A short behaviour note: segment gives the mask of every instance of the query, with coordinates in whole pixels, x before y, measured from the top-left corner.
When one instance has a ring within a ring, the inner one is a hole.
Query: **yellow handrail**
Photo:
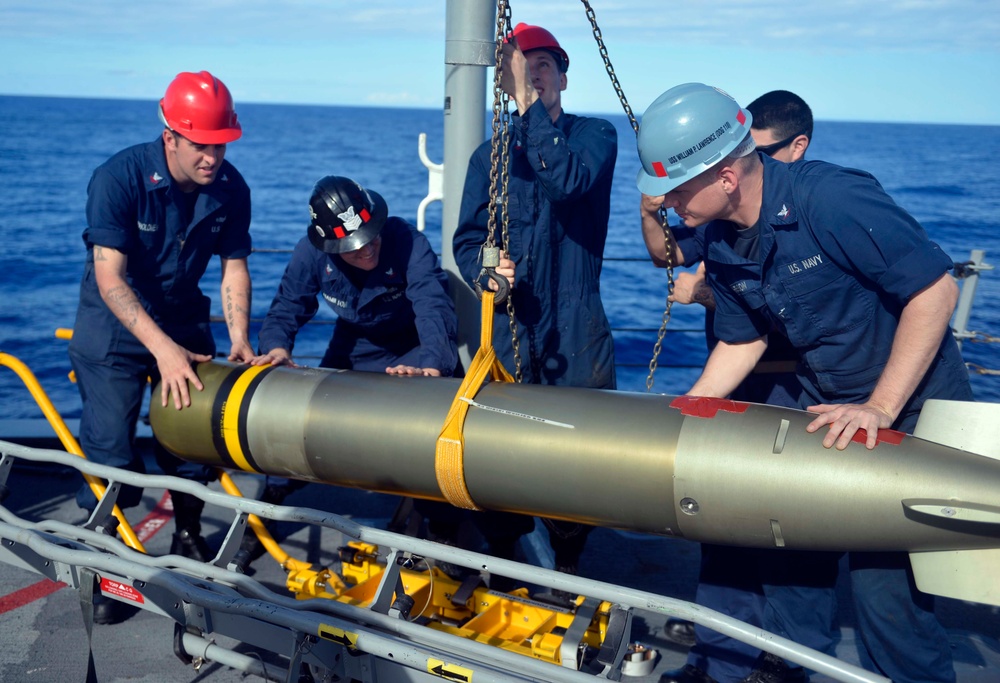
[[[289,570],[301,570],[310,568],[312,564],[290,557],[280,546],[266,528],[261,520],[255,515],[249,514],[247,522],[269,554],[283,567]],[[219,477],[221,486],[228,494],[240,497],[244,497],[237,485],[226,471],[219,469]],[[56,328],[55,335],[58,339],[71,340],[74,331],[70,328]],[[100,489],[103,493],[103,485]],[[68,435],[71,440],[72,435]],[[128,527],[127,522],[124,527]]]
[[[40,408],[67,452],[74,454],[85,459],[87,459],[75,438],[30,369],[16,357],[0,352],[0,365],[9,367],[20,377]],[[145,553],[145,549],[119,507],[114,505],[113,514],[119,523],[118,530],[124,542],[137,551]],[[104,494],[106,487],[100,478],[87,474],[82,474],[98,499]]]

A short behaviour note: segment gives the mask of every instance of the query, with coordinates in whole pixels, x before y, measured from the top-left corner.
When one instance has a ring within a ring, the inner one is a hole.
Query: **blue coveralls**
[[[751,373],[730,397],[736,400],[797,408],[802,388],[792,368],[798,359],[798,353],[782,334],[769,335],[768,346],[758,365],[766,369],[768,363],[781,368]],[[705,226],[690,228],[673,225],[670,229],[678,246],[685,257],[684,266],[690,267],[704,260],[705,248]],[[706,345],[711,351],[718,341],[714,331],[714,309],[705,309]]]
[[[798,374],[804,390],[800,407],[823,403],[864,403],[869,397],[889,357],[901,312],[910,298],[948,272],[953,263],[909,214],[897,206],[870,174],[817,161],[801,161],[787,166],[762,155],[764,177],[757,258],[742,257],[732,248],[737,232],[733,224],[717,220],[706,227],[706,269],[717,303],[715,331],[719,338],[735,344],[765,335],[772,326],[783,331],[800,353]],[[956,680],[947,636],[933,614],[933,597],[916,591],[906,553],[850,553],[854,605],[862,644],[861,663],[899,683]],[[953,336],[947,331],[927,372],[892,428],[911,433],[925,399],[973,400],[968,374]]]
[[[168,171],[162,138],[121,151],[95,170],[88,185],[87,227],[82,236],[87,248],[87,259],[81,283],[80,300],[69,353],[83,402],[79,441],[88,458],[98,463],[142,471],[143,463],[134,453],[136,426],[148,378],[159,379],[154,356],[127,330],[102,300],[94,273],[93,246],[110,247],[127,255],[127,280],[147,313],[174,342],[195,353],[215,354],[215,344],[209,325],[210,299],[201,292],[198,284],[214,254],[226,259],[245,259],[251,252],[249,229],[251,213],[250,190],[241,175],[228,161],[224,161],[214,182],[198,191],[192,207],[182,208],[194,195],[183,197]],[[158,464],[167,473],[205,481],[215,478],[211,468],[177,460],[156,443],[154,449]],[[125,486],[117,499],[122,508],[137,504],[142,491]],[[81,506],[91,508],[96,502],[87,485],[76,496]]]
[[[815,552],[791,550],[781,552],[702,543],[696,603],[830,655],[836,654],[833,627],[837,604],[835,589],[838,557]],[[751,674],[760,652],[756,647],[695,624],[696,644],[689,652],[687,663],[697,667],[721,683],[741,681]],[[794,372],[779,371],[753,372],[730,396],[735,400],[798,408],[802,388]],[[705,226],[690,228],[679,226],[670,229],[685,259],[683,266],[692,266],[705,259]],[[757,367],[767,363],[795,366],[799,354],[781,333],[773,331],[768,336],[768,346]],[[710,351],[716,344],[713,309],[706,309],[706,341]]]
[[[338,316],[330,344],[320,365],[324,367],[380,372],[398,364],[437,369],[447,376],[452,374],[457,364],[457,323],[452,302],[447,292],[447,280],[426,237],[400,218],[389,217],[382,229],[379,262],[374,270],[366,272],[348,265],[339,256],[327,254],[317,249],[304,236],[296,246],[259,334],[260,353],[266,353],[278,347],[292,352],[296,332],[317,313],[321,296]]]
[[[508,190],[509,256],[515,263],[515,281],[512,293],[524,383],[616,389],[613,338],[600,296],[600,278],[609,219],[612,178],[617,155],[617,132],[609,121],[562,113],[555,123],[539,99],[521,115],[512,115]],[[453,242],[455,260],[466,283],[476,283],[481,269],[479,251],[487,239],[490,195],[491,146],[488,140],[473,153],[468,167],[458,223]],[[586,526],[546,521],[556,554],[557,568],[572,569],[590,530]],[[493,344],[500,361],[514,375],[515,363],[506,305],[498,305],[494,321]],[[475,518],[491,518],[484,527],[503,528],[514,540],[534,528],[531,517],[482,513]],[[502,248],[502,212],[498,212],[496,244]]]
[[[508,195],[510,257],[515,263],[514,306],[522,359],[523,383],[615,389],[614,351],[611,331],[600,296],[600,278],[609,217],[612,176],[617,154],[617,134],[611,123],[601,119],[580,117],[563,112],[555,124],[539,100],[521,116],[513,115]],[[455,259],[465,281],[475,283],[481,270],[479,251],[486,241],[489,210],[490,145],[487,141],[472,154],[466,178],[458,225],[453,242]],[[514,373],[514,356],[505,305],[497,308],[494,326],[494,346],[506,369]],[[501,234],[496,235],[496,244],[502,247]]]
[[[350,266],[339,256],[325,253],[315,248],[305,236],[297,243],[259,334],[259,351],[265,354],[278,347],[292,352],[297,331],[317,314],[320,296],[338,316],[330,343],[320,363],[321,367],[384,373],[387,367],[399,365],[438,369],[444,377],[452,375],[457,365],[457,318],[447,290],[447,279],[426,237],[402,219],[389,216],[380,233],[381,243],[378,266],[367,272]],[[451,506],[428,501],[416,501],[415,507],[432,520],[454,516]],[[266,480],[268,486],[295,489],[304,484],[269,475]]]

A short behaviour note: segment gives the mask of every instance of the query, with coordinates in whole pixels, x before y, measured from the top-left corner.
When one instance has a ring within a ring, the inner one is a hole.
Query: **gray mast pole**
[[[444,114],[444,180],[442,214],[442,265],[449,275],[451,293],[456,305],[459,321],[460,358],[464,367],[468,369],[472,354],[478,346],[480,315],[480,306],[470,285],[464,282],[457,268],[452,249],[452,239],[457,226],[462,193],[469,159],[473,151],[485,138],[486,86],[486,68],[494,64],[496,3],[491,0],[447,0],[446,16],[445,87]]]

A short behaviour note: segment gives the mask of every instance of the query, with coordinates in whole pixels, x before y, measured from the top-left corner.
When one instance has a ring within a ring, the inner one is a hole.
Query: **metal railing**
[[[981,272],[993,271],[995,267],[985,262],[985,250],[973,249],[968,261],[955,262],[953,272],[961,287],[961,292],[953,319],[952,329],[960,347],[964,341],[980,343],[1000,343],[1000,338],[985,332],[968,330]],[[648,334],[652,337],[659,331],[655,325],[637,327],[612,326],[612,333]],[[650,264],[648,256],[637,257],[623,256],[607,256],[602,259],[606,262]],[[704,334],[704,327],[669,327],[667,334]],[[1000,370],[967,363],[971,372],[986,375],[1000,375]],[[647,368],[648,360],[633,362],[616,360],[616,368]],[[281,248],[255,248],[253,253],[290,255],[293,250]],[[701,363],[680,363],[661,364],[664,368],[691,369],[703,367]],[[308,325],[331,326],[336,325],[336,320],[313,319]],[[297,356],[303,360],[319,360],[323,356],[306,354]],[[223,316],[211,316],[212,324],[224,324]],[[251,318],[251,324],[261,324],[264,318]],[[614,298],[605,296],[605,302],[614,305]]]
[[[234,520],[217,558],[206,564],[175,555],[155,556],[134,552],[104,532],[53,520],[29,523],[0,505],[0,561],[11,561],[78,589],[95,573],[114,577],[146,596],[138,606],[209,633],[213,624],[237,626],[236,638],[269,625],[279,625],[305,637],[333,626],[356,636],[349,648],[408,667],[424,667],[428,658],[442,652],[479,668],[485,680],[513,680],[586,681],[599,676],[539,661],[476,641],[451,635],[388,613],[325,599],[300,600],[275,593],[253,579],[227,567],[226,554],[239,544],[238,531],[247,514],[330,529],[352,539],[380,547],[390,559],[415,556],[481,570],[611,603],[619,610],[640,611],[688,620],[841,681],[857,683],[887,683],[887,679],[774,634],[690,602],[512,561],[362,525],[338,514],[303,507],[268,504],[212,491],[205,485],[171,476],[139,474],[90,462],[61,451],[34,449],[0,440],[0,485],[4,484],[16,461],[43,462],[70,468],[120,484],[180,491],[232,512]],[[106,497],[117,497],[118,486],[111,486]],[[399,655],[410,648],[417,653],[413,658]],[[229,615],[230,619],[212,618],[215,613]],[[386,571],[384,581],[393,580],[392,572]]]

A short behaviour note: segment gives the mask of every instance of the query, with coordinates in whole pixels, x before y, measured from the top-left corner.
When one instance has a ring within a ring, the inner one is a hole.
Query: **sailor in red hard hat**
[[[509,228],[509,253],[502,253],[496,273],[510,281],[523,383],[609,389],[616,387],[613,340],[600,295],[600,277],[607,234],[612,180],[618,148],[617,133],[610,121],[564,113],[560,97],[567,86],[568,56],[550,30],[519,22],[503,46],[500,83],[518,108],[511,118],[508,200],[504,210]],[[467,283],[476,283],[482,270],[479,256],[488,234],[490,206],[491,146],[488,140],[473,153],[469,163],[453,247],[456,263]],[[493,555],[512,559],[521,536],[535,528],[531,518],[485,512],[474,515]],[[591,526],[546,520],[558,570],[575,574]],[[493,346],[507,370],[516,372],[511,327],[504,305],[498,307],[494,325]],[[480,283],[496,289],[495,281]]]
[[[168,165],[172,176],[185,192],[193,191],[196,186],[213,184],[224,159],[226,144],[237,140],[242,134],[230,92],[222,82],[206,71],[198,73],[180,73],[171,83],[159,105],[159,116],[165,127],[163,137]]]
[[[136,425],[149,377],[162,380],[162,394],[151,398],[181,409],[190,405],[189,385],[203,389],[191,363],[213,359],[216,347],[209,325],[209,298],[200,291],[199,282],[214,254],[221,256],[223,308],[232,345],[229,360],[250,361],[254,355],[247,336],[251,289],[246,259],[251,249],[249,230],[251,211],[250,190],[241,175],[225,158],[227,144],[238,139],[242,132],[228,87],[208,71],[178,73],[159,102],[159,118],[165,126],[154,141],[129,147],[111,157],[94,171],[88,187],[85,268],[81,284],[80,301],[69,353],[83,401],[79,440],[87,458],[99,463],[141,471],[143,462],[133,451]],[[177,527],[170,552],[206,561],[214,555],[200,535],[201,500],[188,494],[171,492]],[[164,472],[203,481],[215,478],[210,469],[177,460],[157,445],[156,458]],[[129,616],[123,603],[109,600],[95,603],[95,623],[113,623]],[[136,506],[142,491],[124,486],[117,500],[122,507]],[[86,485],[77,496],[80,506],[92,509],[97,502]]]
[[[519,114],[523,115],[535,100],[540,100],[554,122],[561,114],[561,92],[565,90],[567,85],[566,73],[569,66],[569,58],[552,33],[541,27],[522,23],[516,25],[504,48],[502,76],[504,90],[516,100]],[[530,73],[529,78],[524,77],[525,67]]]

